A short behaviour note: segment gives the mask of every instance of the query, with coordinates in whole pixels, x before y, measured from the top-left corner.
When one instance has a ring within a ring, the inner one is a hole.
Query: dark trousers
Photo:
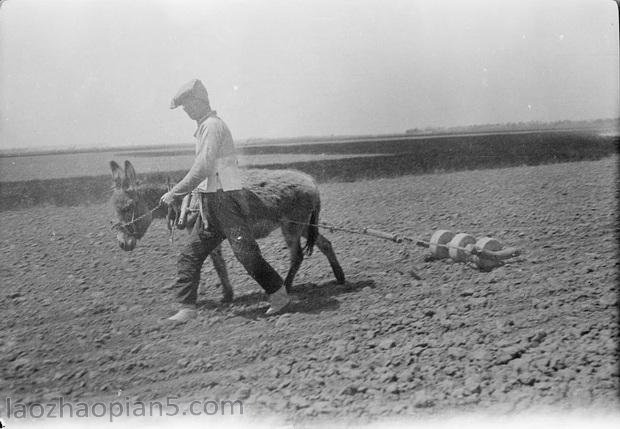
[[[281,287],[283,282],[280,276],[264,259],[248,225],[249,207],[247,190],[231,191],[224,192],[220,191],[203,194],[203,205],[206,205],[206,213],[208,226],[205,228],[200,215],[187,243],[182,250],[177,262],[178,277],[175,286],[178,302],[185,304],[195,304],[197,300],[197,293],[202,265],[209,255],[224,239],[228,240],[236,257],[253,279],[269,294],[273,293]]]

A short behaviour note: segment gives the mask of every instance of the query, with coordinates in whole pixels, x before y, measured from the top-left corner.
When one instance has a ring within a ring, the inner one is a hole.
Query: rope
[[[289,220],[288,222],[296,224],[321,228],[330,230],[330,232],[339,231],[360,235],[369,236],[380,238],[397,243],[401,243],[404,241],[412,242],[412,243],[426,247],[430,246],[430,243],[415,238],[407,237],[402,237],[396,234],[388,233],[370,228],[355,229],[342,227],[322,222],[318,224],[314,224]]]
[[[392,233],[388,233],[383,231],[370,228],[356,229],[346,228],[324,223],[315,224],[300,222],[289,220],[288,222],[297,224],[317,227],[327,229],[331,232],[336,231],[340,231],[359,235],[370,236],[383,239],[397,243],[407,242],[416,246],[428,248],[432,245],[449,249],[455,249],[467,252],[468,254],[475,255],[487,255],[491,252],[482,251],[474,246],[468,247],[461,247],[454,245],[447,244],[433,243],[413,237],[401,236]],[[515,257],[520,252],[518,249],[514,249]]]
[[[148,216],[152,216],[153,212],[154,212],[158,209],[164,205],[160,202],[154,208],[148,211],[142,215],[134,219],[132,215],[132,221],[126,223],[118,222],[112,225],[111,228],[112,230],[117,229],[127,229],[127,227],[132,226],[136,223]]]
[[[317,224],[288,220],[289,223],[326,229],[330,230],[330,232],[339,231],[354,234],[374,237],[383,239],[397,243],[407,242],[416,246],[428,248],[432,245],[438,247],[461,250],[473,255],[487,255],[493,252],[486,252],[476,248],[475,246],[462,247],[448,244],[432,243],[415,237],[401,236],[396,234],[370,228],[355,229],[342,227],[322,222]],[[126,229],[147,216],[152,215],[153,212],[163,206],[160,200],[157,206],[139,217],[127,223],[118,222],[112,226],[112,229]],[[170,242],[174,244],[174,226],[171,227],[170,222],[168,222],[168,227],[170,231]],[[513,251],[511,256],[516,256],[521,252],[517,249],[507,249]],[[502,259],[506,258],[507,256],[502,257]]]

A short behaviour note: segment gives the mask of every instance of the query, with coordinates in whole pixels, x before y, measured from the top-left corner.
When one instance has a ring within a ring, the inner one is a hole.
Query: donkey
[[[326,256],[338,283],[345,283],[345,275],[337,259],[329,240],[319,233],[317,225],[320,209],[320,200],[318,188],[312,177],[299,171],[290,170],[242,169],[242,185],[257,197],[263,209],[252,212],[248,220],[250,228],[255,239],[265,238],[277,228],[281,230],[290,255],[290,266],[284,282],[287,292],[291,287],[295,276],[303,260],[304,254],[300,241],[301,236],[306,239],[306,254],[311,255],[314,244]],[[111,161],[110,165],[114,182],[114,188],[110,202],[116,213],[118,219],[117,238],[119,245],[124,251],[131,251],[136,247],[138,240],[144,236],[153,219],[166,217],[168,209],[164,206],[159,206],[159,199],[168,190],[167,186],[150,183],[138,184],[134,167],[129,161],[125,161],[124,171],[115,161]],[[232,301],[233,294],[220,246],[210,256],[223,288],[223,301]]]

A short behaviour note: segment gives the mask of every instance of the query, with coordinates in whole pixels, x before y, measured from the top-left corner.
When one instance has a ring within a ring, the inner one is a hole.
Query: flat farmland
[[[493,168],[474,168],[464,171],[323,182],[321,220],[349,227],[369,227],[426,238],[437,228],[494,236],[506,244],[522,247],[524,255],[491,272],[481,272],[465,264],[426,260],[424,251],[368,237],[327,231],[347,277],[347,284],[336,285],[324,256],[317,252],[305,259],[293,287],[297,300],[283,316],[265,317],[266,299],[224,246],[236,298],[232,304],[222,304],[212,266],[205,264],[199,300],[199,319],[174,327],[161,321],[174,312],[174,292],[169,289],[175,275],[175,260],[184,240],[184,232],[170,245],[164,222],[156,222],[132,253],[121,251],[108,225],[112,215],[105,201],[57,207],[45,204],[2,211],[1,269],[3,282],[0,327],[0,394],[25,403],[40,402],[59,397],[91,401],[117,398],[120,392],[133,400],[161,399],[165,397],[242,399],[246,416],[277,415],[291,422],[373,420],[389,417],[414,417],[464,411],[500,413],[525,410],[618,409],[618,398],[617,179],[617,154],[595,160]],[[287,252],[279,232],[259,242],[265,256],[281,274],[287,269]]]
[[[130,160],[140,172],[147,173],[177,171],[189,168],[192,164],[194,157],[192,150],[181,150],[153,151],[149,150],[140,152],[132,151],[114,151],[29,155],[5,157],[0,157],[0,182],[21,182],[25,181],[100,176],[109,174],[109,160]],[[328,160],[373,155],[359,154],[325,154],[297,153],[263,154],[245,155],[241,153],[238,164],[242,167],[251,166],[260,166],[270,164],[287,164],[301,162]]]
[[[363,179],[398,177],[405,175],[525,165],[534,165],[572,161],[601,159],[618,151],[618,137],[614,135],[602,135],[583,132],[522,132],[518,133],[425,137],[405,137],[385,139],[368,139],[288,144],[263,144],[259,146],[245,146],[240,148],[240,164],[248,169],[257,167],[273,169],[293,168],[310,174],[320,183],[357,181]],[[179,180],[188,170],[193,160],[193,149],[182,148],[127,150],[0,157],[0,211],[43,205],[68,206],[105,201],[109,195],[109,160],[130,160],[140,173],[140,180],[163,183],[169,178],[173,181]]]
[[[617,135],[592,132],[532,132],[525,132],[448,135],[418,137],[406,136],[383,138],[346,138],[303,142],[303,140],[287,143],[265,140],[259,144],[238,146],[239,164],[243,167],[260,167],[272,165],[286,165],[325,161],[336,161],[347,158],[412,154],[424,159],[433,153],[435,159],[428,160],[440,167],[447,162],[435,158],[452,156],[456,153],[483,147],[507,156],[509,162],[515,161],[515,154],[507,150],[507,146],[523,149],[525,144],[528,150],[521,150],[520,158],[527,160],[529,154],[547,152],[547,156],[538,157],[545,161],[553,160],[549,155],[574,158],[577,153],[584,158],[586,151],[578,148],[581,140],[587,145],[597,139],[595,146],[588,149],[594,152],[588,156],[598,156],[602,150],[609,152],[609,143],[617,139]],[[130,160],[141,173],[174,172],[188,169],[194,159],[194,148],[190,145],[136,149],[130,148],[123,149],[45,152],[29,154],[0,154],[0,183],[107,175],[109,160]],[[475,156],[483,157],[489,154],[473,152]],[[384,160],[379,160],[374,164],[381,164]],[[503,146],[498,152],[497,146]]]

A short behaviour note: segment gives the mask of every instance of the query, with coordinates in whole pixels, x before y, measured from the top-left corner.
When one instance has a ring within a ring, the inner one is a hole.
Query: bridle
[[[135,206],[133,207],[132,212],[132,217],[131,221],[125,223],[120,221],[115,223],[111,225],[111,230],[117,230],[133,237],[137,235],[135,231],[134,225],[138,222],[147,217],[152,216],[153,213],[161,207],[163,206],[161,200],[156,206],[145,213],[139,217],[135,217]]]
[[[132,209],[132,220],[126,223],[119,221],[111,225],[111,230],[117,230],[125,234],[135,238],[137,234],[135,233],[134,225],[141,220],[150,216],[157,210],[165,205],[160,200],[157,205],[139,217],[135,217],[135,205]],[[179,218],[179,211],[173,205],[169,205],[166,218],[167,220],[167,225],[170,235],[170,242],[174,243],[174,227],[177,223]]]

